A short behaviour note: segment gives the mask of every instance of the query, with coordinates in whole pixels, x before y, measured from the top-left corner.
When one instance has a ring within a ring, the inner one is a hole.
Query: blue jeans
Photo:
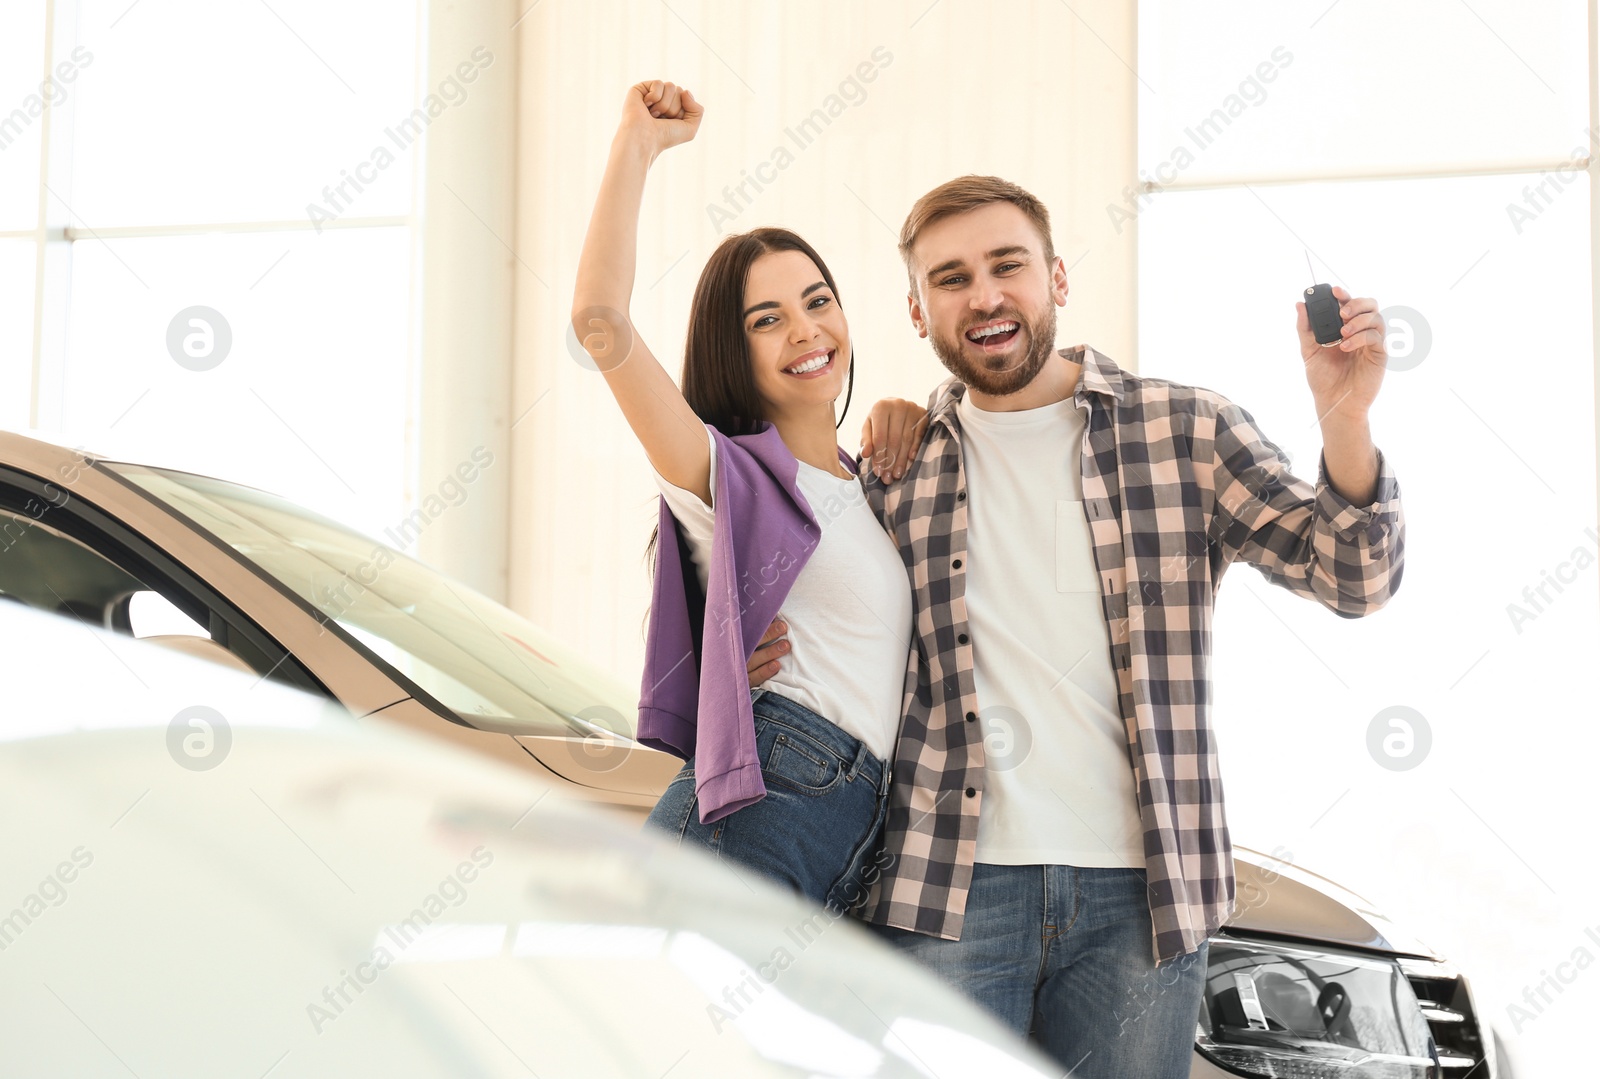
[[[822,716],[786,697],[764,690],[752,690],[754,726],[766,797],[710,824],[701,824],[695,788],[695,762],[692,757],[669,785],[648,818],[647,824],[786,885],[813,902],[844,912],[866,899],[870,861],[877,849],[887,810],[888,768],[859,741]]]
[[[1207,967],[1208,945],[1156,967],[1153,955],[1145,869],[1029,865],[1014,866],[977,863],[968,899],[962,939],[954,941],[879,925],[869,928],[986,1008],[1018,1034],[1031,1037],[1075,1079],[1186,1079],[1190,1072],[1195,1032]]]

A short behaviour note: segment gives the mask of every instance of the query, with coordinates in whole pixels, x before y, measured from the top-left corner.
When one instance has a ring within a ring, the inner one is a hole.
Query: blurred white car
[[[358,717],[376,716],[539,777],[560,797],[602,802],[641,821],[680,763],[633,741],[636,695],[515,613],[381,543],[279,497],[221,480],[130,463],[112,462],[23,435],[0,433],[0,598],[63,614],[90,626],[154,641],[326,697]],[[1236,847],[1239,910],[1210,948],[1211,977],[1199,1019],[1192,1075],[1514,1079],[1510,1063],[1460,971],[1337,885],[1270,855]]]
[[[55,617],[0,609],[0,644],[13,671],[0,750],[0,932],[0,1075],[22,1077],[416,1076],[695,1077],[979,1075],[1036,1079],[1055,1074],[1043,1059],[992,1019],[851,924],[703,855],[642,834],[631,820],[551,797],[551,784],[382,723],[359,723],[329,702]]]

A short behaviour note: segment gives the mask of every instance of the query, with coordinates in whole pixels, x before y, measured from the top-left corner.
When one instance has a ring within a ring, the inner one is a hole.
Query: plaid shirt
[[[1216,392],[1125,372],[1107,357],[1081,344],[1061,354],[1084,366],[1073,399],[1088,418],[1081,462],[1082,486],[1143,833],[1156,962],[1195,950],[1231,916],[1235,893],[1234,868],[1210,719],[1210,644],[1213,601],[1224,571],[1237,558],[1256,566],[1268,580],[1351,618],[1375,611],[1395,593],[1403,572],[1403,521],[1397,483],[1380,451],[1376,501],[1367,508],[1354,507],[1328,484],[1323,461],[1315,487],[1290,473],[1288,457],[1261,434],[1249,413]],[[913,582],[916,633],[906,672],[903,725],[895,756],[885,847],[893,857],[860,912],[868,921],[959,940],[971,880],[985,779],[985,757],[967,620],[964,564],[967,550],[966,483],[956,405],[966,387],[953,377],[933,391],[925,440],[902,480],[886,486],[863,468],[869,504],[897,542]]]

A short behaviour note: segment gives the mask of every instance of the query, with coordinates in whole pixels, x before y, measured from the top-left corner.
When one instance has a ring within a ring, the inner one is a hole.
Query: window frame
[[[8,465],[0,465],[0,508],[20,512],[84,546],[150,590],[157,592],[197,623],[206,626],[211,639],[267,678],[336,701],[337,697],[288,650],[235,605],[175,559],[128,527],[124,522],[73,492],[63,502],[54,497],[64,492],[54,483]],[[47,508],[36,517],[26,506],[30,500],[43,503]]]

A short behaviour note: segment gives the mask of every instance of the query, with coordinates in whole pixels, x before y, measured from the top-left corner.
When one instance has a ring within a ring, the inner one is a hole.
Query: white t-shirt
[[[843,479],[800,461],[796,483],[822,531],[820,541],[796,579],[780,610],[791,647],[781,658],[781,670],[762,685],[805,706],[863,742],[871,753],[888,762],[899,732],[904,681],[913,625],[910,581],[896,545],[872,513],[858,479]],[[695,494],[670,483],[652,468],[658,487],[685,534],[703,591],[708,580],[715,512]],[[711,451],[710,489],[716,488],[716,443],[707,427]]]
[[[957,405],[968,496],[966,604],[975,665],[975,686],[987,749],[986,791],[980,809],[976,861],[993,864],[1058,864],[1093,867],[1144,867],[1142,831],[1089,531],[1084,512],[1079,464],[1086,423],[1072,398],[1037,409],[991,413],[974,406],[968,394]]]

